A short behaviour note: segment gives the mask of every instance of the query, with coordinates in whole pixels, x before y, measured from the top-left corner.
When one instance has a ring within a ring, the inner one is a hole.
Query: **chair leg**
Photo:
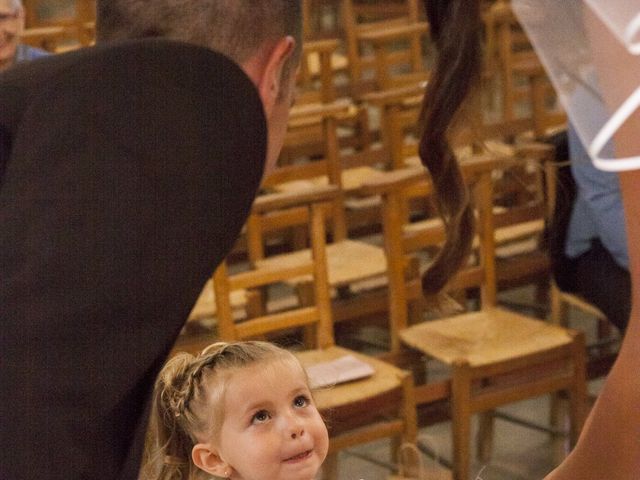
[[[564,327],[568,327],[568,309],[566,303],[562,301],[558,287],[553,283],[550,288],[550,322]]]
[[[597,332],[598,340],[603,340],[612,338],[612,324],[605,318],[597,318]],[[610,344],[606,344],[600,348],[600,355],[605,356],[612,353],[612,348]]]
[[[301,304],[302,305],[313,305],[315,301],[315,294],[313,288],[313,284],[309,282],[304,282],[296,285],[296,293]],[[315,333],[316,330],[314,326],[310,325],[303,329],[303,341],[305,348],[310,349],[315,348],[317,341]]]
[[[471,411],[470,407],[471,395],[471,377],[470,372],[471,368],[467,362],[454,362],[452,376],[452,425],[453,447],[453,476],[454,480],[468,480],[470,469],[470,445],[471,423]]]
[[[550,397],[549,423],[550,427],[554,430],[559,430],[563,427],[563,422],[564,410],[562,404],[563,400],[558,392],[553,392]]]
[[[483,463],[489,462],[492,456],[494,433],[494,423],[493,412],[484,412],[479,415],[479,427],[477,437],[477,458]]]
[[[558,392],[554,392],[550,397],[551,403],[551,410],[550,414],[552,422],[551,427],[554,431],[561,432],[567,431],[571,422],[569,412],[570,404],[569,400],[562,397]],[[570,434],[567,436],[560,434],[555,435],[551,433],[551,447],[553,462],[556,464],[560,464],[572,450]]]
[[[402,442],[415,443],[417,439],[418,432],[416,404],[413,377],[411,373],[406,372],[402,379],[403,401],[401,407],[400,415],[404,420],[405,427],[402,436]]]
[[[322,466],[322,480],[338,480],[338,452],[328,454]]]
[[[586,354],[585,337],[583,332],[572,332],[573,340],[572,345],[574,364],[574,380],[569,392],[569,412],[571,425],[570,426],[570,435],[571,445],[575,446],[586,419],[587,396],[586,373]]]

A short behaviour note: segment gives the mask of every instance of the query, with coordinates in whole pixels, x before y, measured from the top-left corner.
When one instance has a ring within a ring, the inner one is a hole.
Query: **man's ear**
[[[228,478],[232,472],[232,468],[220,457],[215,449],[209,443],[197,443],[192,450],[192,460],[197,467],[206,472],[217,477],[224,478]]]
[[[266,116],[269,118],[272,110],[280,94],[281,89],[288,87],[282,85],[282,74],[285,63],[293,53],[295,46],[295,39],[289,35],[280,39],[271,50],[269,54],[263,71],[257,82],[257,87],[262,100]]]

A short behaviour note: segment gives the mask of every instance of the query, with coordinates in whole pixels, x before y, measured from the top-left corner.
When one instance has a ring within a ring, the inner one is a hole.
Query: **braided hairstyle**
[[[448,140],[449,131],[469,92],[479,79],[482,62],[481,39],[482,29],[479,0],[424,0],[425,9],[436,51],[435,66],[426,89],[420,116],[420,136],[419,153],[422,163],[430,172],[436,194],[436,205],[445,225],[446,242],[422,277],[422,288],[425,295],[436,295],[445,285],[448,280],[465,262],[471,249],[474,230],[474,217],[469,195],[455,156]]]
[[[239,369],[260,363],[276,360],[298,361],[290,352],[267,342],[255,341],[245,341],[233,343],[220,342],[212,344],[196,356],[186,353],[178,354],[166,363],[156,380],[151,417],[147,438],[145,461],[141,473],[141,480],[189,480],[210,477],[196,467],[191,458],[191,452],[198,438],[215,436],[222,424],[225,379]]]

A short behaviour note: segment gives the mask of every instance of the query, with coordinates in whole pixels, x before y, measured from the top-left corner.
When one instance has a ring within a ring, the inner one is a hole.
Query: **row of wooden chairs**
[[[403,360],[398,355],[402,339],[397,333],[403,324],[407,325],[405,318],[412,302],[420,301],[420,293],[414,259],[406,257],[405,252],[397,253],[398,245],[411,245],[408,250],[422,248],[433,251],[443,239],[444,231],[441,223],[427,220],[425,231],[416,230],[416,225],[406,226],[407,239],[399,241],[392,240],[391,218],[407,215],[411,208],[403,204],[395,210],[387,206],[395,197],[387,194],[383,185],[390,178],[420,175],[426,175],[421,167],[407,168],[386,172],[368,167],[364,170],[359,167],[354,175],[349,176],[349,168],[344,168],[343,159],[351,155],[341,153],[337,130],[339,121],[354,114],[351,102],[340,101],[329,105],[310,107],[295,111],[292,119],[294,123],[310,114],[320,118],[323,132],[325,152],[319,159],[281,167],[271,176],[266,178],[263,187],[295,196],[327,184],[338,187],[335,197],[331,199],[329,212],[331,241],[327,249],[328,281],[332,293],[332,315],[334,323],[370,313],[388,311],[386,328],[391,338],[388,359]],[[382,214],[377,214],[384,226],[384,246],[371,245],[359,240],[348,240],[349,229],[345,209],[347,197],[377,197],[382,200]],[[285,226],[291,227],[300,221],[300,212],[270,213],[268,222],[246,228],[250,264],[270,268],[286,265],[293,268],[302,261],[312,257],[309,249],[265,260],[266,251],[255,232],[268,233]],[[308,304],[313,298],[313,287],[301,273],[286,282],[295,292],[299,302]],[[422,394],[423,403],[448,397],[452,389],[445,382],[437,386],[429,386]],[[496,173],[514,166],[518,160],[511,155],[504,155],[503,160],[490,162],[486,168],[490,179]],[[355,282],[369,280],[375,277],[383,277],[382,286],[364,293],[351,288]],[[501,218],[500,228],[491,229],[492,236],[505,227],[505,214],[497,213],[493,206],[494,196],[491,192],[492,220]],[[394,271],[397,278],[409,276],[413,281],[404,286],[391,280]],[[403,367],[416,366],[415,358],[396,362]],[[418,243],[426,235],[431,243],[425,246]],[[460,458],[455,460],[464,473],[466,467]],[[403,191],[399,198],[410,197],[409,192]],[[428,189],[423,181],[417,191]],[[536,152],[536,146],[527,145],[527,149]],[[490,279],[489,284],[493,285],[495,302],[495,281]],[[344,298],[339,294],[349,287]],[[489,257],[495,261],[495,252]],[[549,149],[540,148],[544,154]],[[468,437],[460,443],[468,443]],[[470,284],[463,289],[474,287]],[[398,292],[408,292],[404,296]]]
[[[486,28],[486,58],[484,98],[478,105],[474,150],[483,148],[479,143],[491,140],[493,145],[513,144],[513,139],[527,135],[529,139],[538,138],[551,127],[561,125],[564,119],[554,108],[550,109],[549,84],[542,68],[515,19],[508,2],[499,0],[487,3],[484,13]],[[388,83],[378,82],[377,88],[351,90],[349,100],[358,108],[368,113],[358,127],[360,131],[369,129],[368,141],[377,140],[378,166],[383,169],[403,168],[409,159],[414,162],[417,151],[416,128],[424,85],[417,82],[428,78],[428,70],[424,68],[425,29],[420,52],[423,67],[419,70],[423,76],[406,82]],[[503,243],[511,245],[499,247],[498,254],[505,259],[500,262],[499,276],[502,286],[508,286],[545,277],[549,271],[548,257],[538,248],[544,229],[544,209],[542,170],[527,160],[519,168],[513,167],[503,174],[502,187],[496,189],[496,195],[502,195],[507,203],[512,202],[516,195],[521,197],[517,200],[526,207],[519,210],[520,226],[510,231],[531,238],[529,251],[516,255],[525,243],[521,242],[515,245],[512,237],[505,238]],[[371,12],[371,2],[354,1],[342,2],[342,8],[337,11],[344,23],[340,41],[334,38],[331,49],[316,53],[322,60],[315,63],[323,65],[321,88],[333,92],[329,99],[338,97],[332,75],[335,69],[331,60],[341,48],[348,51],[346,65],[350,67],[352,85],[360,74],[361,57],[366,56],[365,40],[370,40],[364,32],[375,32],[376,38],[385,39],[384,31],[388,29],[397,32],[396,26],[423,24],[423,15],[416,2],[399,1],[379,2],[389,8],[380,8],[377,15]],[[388,48],[373,49],[370,65],[389,65],[385,55],[398,52],[399,37],[390,36],[387,42],[379,41]],[[496,90],[500,93],[499,108],[496,119],[483,113]],[[379,127],[376,131],[366,122],[372,111],[377,112]],[[498,221],[515,223],[513,208]],[[373,71],[368,78],[386,77],[386,73],[380,74]],[[518,101],[525,97],[529,100],[522,113],[523,108]],[[314,42],[310,42],[306,50],[311,55],[314,51]],[[354,38],[358,47],[347,49],[345,45],[354,44]],[[307,2],[307,4],[326,4],[332,2]],[[318,128],[308,134],[317,137]],[[411,38],[408,32],[404,31],[405,38]],[[468,139],[461,142],[466,145],[470,143]],[[411,48],[403,53],[417,51]],[[385,15],[392,18],[379,19]],[[302,88],[309,84],[302,82]]]
[[[414,370],[417,385],[394,384],[396,410],[385,408],[391,392],[376,391],[370,398],[356,400],[349,391],[363,388],[359,381],[328,391],[321,390],[319,400],[322,410],[331,413],[333,451],[380,437],[371,434],[337,437],[371,420],[364,415],[371,411],[371,401],[384,405],[385,416],[405,427],[396,430],[378,429],[399,441],[407,439],[406,432],[415,432],[415,411],[434,402],[451,399],[454,436],[453,476],[457,479],[469,478],[470,415],[481,412],[482,451],[489,451],[491,409],[506,403],[559,390],[570,391],[572,435],[574,441],[584,416],[584,342],[580,334],[496,308],[497,271],[513,273],[513,266],[501,269],[496,264],[496,238],[502,247],[526,236],[540,236],[544,225],[544,200],[540,195],[540,161],[552,154],[548,149],[513,142],[517,137],[534,138],[548,126],[545,110],[535,111],[545,119],[502,114],[499,122],[487,123],[478,113],[481,135],[465,133],[458,142],[461,150],[479,151],[481,142],[495,141],[493,152],[509,158],[469,161],[469,183],[475,186],[481,228],[474,249],[476,262],[468,273],[451,284],[458,299],[461,291],[480,290],[481,310],[470,315],[423,324],[424,303],[419,290],[420,254],[429,258],[443,240],[443,224],[427,218],[424,227],[409,223],[417,205],[433,205],[428,179],[416,160],[415,127],[424,85],[416,82],[429,78],[426,69],[408,83],[364,82],[360,72],[354,75],[354,52],[370,54],[371,63],[355,61],[356,69],[370,68],[364,79],[384,79],[390,58],[404,58],[386,46],[397,47],[402,35],[425,35],[429,28],[422,21],[402,15],[388,23],[373,22],[374,28],[350,28],[346,35],[355,32],[356,46],[342,63],[338,59],[349,41],[327,37],[307,44],[300,78],[303,94],[292,116],[282,167],[264,182],[264,190],[295,197],[326,185],[336,185],[337,193],[327,202],[329,244],[325,248],[327,275],[325,292],[319,294],[311,276],[295,268],[315,256],[307,244],[310,235],[295,229],[295,223],[311,215],[298,209],[269,213],[267,221],[251,220],[247,225],[246,245],[249,265],[270,272],[282,266],[295,270],[294,278],[279,283],[292,292],[295,306],[308,307],[320,298],[329,300],[333,334],[346,321],[375,315],[389,337],[382,359],[404,370]],[[435,358],[451,366],[453,377],[443,382],[424,382],[424,358]],[[246,309],[262,312],[279,304],[263,290],[243,293]],[[360,224],[368,221],[381,230],[383,243],[374,244],[353,236]],[[279,227],[294,229],[291,237],[273,236],[265,248],[256,232],[273,235]],[[370,18],[364,13],[353,15],[357,2],[342,2],[342,18]],[[378,134],[370,132],[369,115],[376,108],[381,114]],[[411,427],[407,429],[409,417],[398,415],[413,395]],[[301,344],[318,348],[309,329],[303,329]],[[337,77],[349,71],[347,98]],[[335,477],[336,465],[334,456],[327,466],[328,477]],[[223,307],[242,319],[242,306]],[[281,253],[291,245],[306,248],[293,252]],[[431,211],[418,208],[417,216],[424,219]],[[393,16],[407,2],[394,2]],[[514,200],[529,189],[531,198]],[[280,255],[269,258],[269,248],[280,251]],[[259,317],[263,329],[268,322],[264,314]],[[543,255],[540,270],[549,268]],[[221,338],[241,338],[227,332]],[[283,246],[281,238],[288,238],[292,243]],[[419,54],[424,65],[424,50]],[[531,271],[531,264],[521,270]]]
[[[378,194],[382,197],[385,237],[384,253],[387,259],[387,295],[382,296],[389,302],[387,325],[391,340],[383,359],[402,368],[421,370],[423,356],[434,358],[452,366],[452,379],[433,383],[420,381],[416,387],[396,382],[394,388],[406,396],[395,396],[396,406],[406,413],[407,401],[413,402],[411,417],[394,417],[399,429],[376,428],[378,433],[388,432],[407,440],[406,432],[415,433],[415,405],[424,405],[447,398],[451,398],[454,439],[454,479],[467,479],[469,472],[470,415],[488,411],[499,405],[559,390],[569,390],[571,399],[572,439],[576,439],[584,414],[584,343],[581,335],[559,327],[496,307],[496,295],[492,187],[492,173],[505,159],[485,158],[467,160],[465,170],[469,183],[474,189],[480,227],[475,254],[477,260],[448,286],[455,291],[477,288],[481,291],[481,306],[478,311],[429,322],[409,323],[408,307],[413,299],[420,299],[419,278],[410,272],[408,255],[418,250],[437,248],[443,237],[442,225],[427,224],[423,231],[414,230],[403,218],[407,208],[401,204],[414,195],[432,195],[427,173],[418,169],[392,172],[365,183],[360,190],[362,195]],[[321,301],[329,325],[322,335],[305,328],[299,344],[321,349],[323,340],[333,348],[333,313],[328,274],[322,271],[319,277],[312,276],[310,268],[327,268],[329,251],[315,244],[324,242],[325,232],[311,232],[311,248],[303,261],[290,262],[292,253],[281,253],[273,258],[247,262],[253,268],[259,285],[275,278],[275,272],[284,268],[295,283],[304,282],[308,294],[298,295],[295,303],[306,316],[301,320],[295,310],[286,310],[280,317],[273,313],[261,314],[256,321],[239,321],[232,308],[228,288],[221,287],[228,278],[223,266],[215,274],[218,327],[216,338],[232,339],[265,335],[273,328],[292,329],[298,320],[305,324],[315,321],[310,307]],[[360,428],[370,409],[362,398],[352,397],[351,389],[363,393],[363,385],[355,382],[319,392],[319,405],[332,415],[331,423],[336,435],[354,423]],[[252,244],[266,231],[272,228],[274,211],[259,219],[256,215],[264,212],[264,205],[285,197],[300,202],[324,186],[308,187],[305,193],[278,193],[259,198],[246,230]],[[359,433],[349,440],[335,440],[335,449],[377,439],[378,435]],[[252,274],[244,272],[231,283],[244,290],[254,286],[248,279]],[[375,371],[386,372],[387,365],[359,354],[358,358],[375,365]],[[298,207],[292,215],[305,220],[316,218],[306,208],[302,213]],[[383,391],[373,390],[375,401],[385,403],[388,397]],[[325,200],[325,211],[331,216],[335,198]],[[316,229],[324,222],[316,219]],[[394,412],[385,408],[374,411]],[[264,296],[261,303],[268,310]],[[309,354],[317,361],[322,357]],[[349,414],[341,417],[344,408]],[[487,430],[491,423],[483,422]],[[291,284],[290,278],[283,283]]]
[[[443,227],[436,221],[426,221],[426,231],[419,231],[414,224],[400,228],[402,240],[389,240],[398,229],[398,218],[410,219],[414,209],[406,200],[422,190],[421,206],[430,204],[428,181],[405,178],[426,175],[412,159],[416,153],[414,129],[424,85],[408,83],[401,89],[380,89],[333,102],[342,95],[334,79],[339,42],[334,39],[307,45],[305,54],[317,53],[316,66],[301,68],[307,80],[322,77],[312,106],[304,105],[292,115],[291,138],[296,138],[294,154],[285,155],[288,165],[265,181],[265,189],[285,191],[287,195],[299,194],[324,183],[338,186],[338,192],[328,208],[330,242],[326,250],[331,316],[335,329],[344,321],[384,311],[383,324],[390,338],[383,358],[404,369],[423,370],[423,355],[438,358],[453,366],[453,378],[444,382],[422,383],[422,376],[417,376],[416,408],[451,397],[456,457],[453,461],[455,478],[467,478],[469,471],[469,424],[472,413],[490,411],[500,404],[561,389],[569,389],[572,402],[572,435],[574,439],[583,419],[584,373],[584,349],[581,335],[517,315],[513,318],[508,311],[494,310],[497,285],[495,239],[517,240],[524,233],[541,234],[545,203],[540,196],[540,169],[532,168],[538,183],[531,200],[521,201],[519,212],[503,201],[508,195],[523,196],[512,185],[528,188],[530,181],[521,176],[513,177],[515,169],[531,178],[531,163],[516,165],[514,161],[527,156],[537,162],[553,153],[536,146],[514,146],[513,139],[535,130],[536,124],[532,118],[516,118],[485,125],[481,119],[482,140],[510,140],[510,161],[491,163],[482,176],[484,185],[489,181],[491,192],[487,198],[486,187],[481,188],[492,207],[490,218],[501,228],[483,228],[494,236],[490,262],[478,264],[470,278],[485,282],[474,286],[484,292],[481,315],[488,319],[486,325],[474,318],[452,322],[451,339],[437,329],[449,323],[434,324],[435,332],[425,325],[424,344],[410,344],[413,335],[399,333],[411,329],[410,323],[420,321],[423,311],[418,279],[420,260],[404,251],[404,246],[432,254],[443,237]],[[383,231],[383,245],[350,238],[361,216],[349,208],[363,198],[371,200],[374,214],[369,216]],[[484,360],[464,357],[477,347],[483,325],[500,338],[500,326],[515,336],[501,339],[512,351],[506,352],[494,343],[486,349]],[[294,266],[300,258],[311,258],[311,250],[266,259],[264,250],[248,264],[272,268],[282,265]],[[301,305],[313,303],[313,286],[303,274],[285,282]],[[367,133],[367,116],[372,106],[383,112],[379,137]],[[293,221],[295,214],[271,214],[265,232]],[[505,234],[511,222],[527,220],[525,212],[534,215],[532,231],[519,225],[519,235]],[[353,421],[369,410],[364,403],[353,402],[347,410]],[[476,242],[476,258],[484,258],[487,252],[481,233]],[[442,352],[442,346],[429,350],[434,337],[444,341],[454,352]],[[459,141],[460,147],[478,151],[466,135]],[[490,414],[482,415],[482,432],[490,432]],[[293,244],[305,245],[305,236],[297,234]],[[373,281],[373,287],[356,288],[356,283]],[[457,285],[456,292],[474,287],[473,283]],[[350,426],[338,413],[335,425]],[[418,244],[426,236],[432,243],[427,246]],[[354,246],[353,250],[335,248],[340,244]],[[328,471],[335,475],[335,464],[332,460]],[[461,339],[464,347],[455,347],[455,339]],[[488,451],[488,441],[482,440],[483,451]],[[384,259],[377,268],[373,258]],[[264,291],[259,303],[266,306]],[[359,253],[358,248],[369,251],[371,255]],[[366,434],[360,441],[373,440]],[[338,447],[351,445],[337,442]]]
[[[331,52],[326,55],[325,67],[321,69],[317,54],[311,55],[311,67],[303,65],[305,83],[313,77],[347,74],[346,86],[343,78],[339,94],[358,101],[366,94],[419,83],[429,79],[430,52],[429,27],[421,9],[422,3],[415,0],[385,0],[373,3],[361,0],[349,0],[342,2],[322,0],[306,0],[305,4],[305,40],[311,50],[317,43],[321,45],[330,38],[334,45]],[[494,106],[506,121],[533,115],[536,121],[536,133],[540,133],[548,126],[562,122],[563,118],[541,64],[513,14],[508,0],[496,0],[482,3],[485,32],[485,64],[484,75],[488,105]],[[323,26],[327,22],[331,27]]]

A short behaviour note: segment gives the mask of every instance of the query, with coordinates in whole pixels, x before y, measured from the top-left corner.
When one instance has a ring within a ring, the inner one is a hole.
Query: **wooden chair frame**
[[[498,160],[485,158],[467,166],[466,174],[474,186],[474,197],[478,212],[478,227],[480,263],[458,275],[450,282],[447,289],[458,290],[480,285],[481,312],[457,315],[445,320],[430,321],[407,327],[407,302],[412,289],[420,286],[406,284],[401,265],[406,241],[402,233],[402,190],[416,182],[429,182],[424,175],[406,175],[394,179],[385,185],[378,181],[377,189],[384,197],[386,247],[389,262],[392,305],[394,345],[399,359],[406,353],[419,353],[434,357],[452,366],[452,380],[424,383],[416,385],[416,405],[426,405],[450,397],[453,426],[454,479],[467,480],[470,466],[470,423],[472,414],[483,413],[480,431],[490,439],[491,423],[485,413],[498,406],[560,390],[568,390],[571,404],[571,439],[575,443],[585,417],[585,371],[584,338],[582,333],[564,330],[560,331],[554,326],[497,308],[495,273],[491,170],[500,166]],[[549,333],[554,340],[548,346],[537,348],[528,345],[527,350],[512,356],[508,353],[481,361],[465,354],[462,345],[460,352],[447,357],[437,352],[450,341],[443,337],[439,340],[439,329],[466,328],[485,317],[497,322],[510,321],[515,326],[522,324],[526,330],[534,327]],[[480,442],[481,447],[486,454],[488,448],[486,443]],[[561,338],[556,343],[556,334]]]
[[[417,0],[407,0],[398,13],[398,5],[393,9],[390,18],[375,21],[359,22],[359,16],[380,17],[382,11],[381,6],[358,6],[356,0],[345,0],[342,4],[342,18],[344,25],[346,42],[352,86],[352,95],[357,99],[364,93],[377,90],[393,88],[403,84],[424,81],[427,77],[424,65],[422,41],[428,31],[428,24],[421,19]],[[390,74],[389,67],[406,61],[410,66],[410,73],[395,78]],[[410,43],[408,49],[393,50],[388,47],[402,41]],[[373,82],[365,80],[363,73],[371,69],[375,72],[375,78]],[[373,55],[363,55],[362,50],[363,45],[369,45],[373,51]],[[370,7],[373,11],[366,11]]]
[[[405,441],[414,442],[417,432],[413,394],[413,382],[410,373],[359,353],[335,346],[327,269],[327,255],[325,241],[325,214],[332,204],[326,202],[339,192],[334,186],[310,189],[301,194],[272,194],[259,197],[254,204],[251,215],[255,220],[248,222],[248,229],[259,222],[254,217],[284,208],[305,208],[309,219],[312,256],[303,264],[265,269],[257,269],[230,275],[224,263],[214,272],[214,284],[219,324],[218,337],[225,340],[239,340],[244,338],[267,337],[273,333],[298,327],[305,329],[307,340],[313,342],[313,348],[295,352],[305,366],[350,354],[374,367],[375,372],[371,378],[333,386],[329,389],[316,391],[314,396],[320,411],[331,417],[330,428],[331,437],[329,455],[324,468],[325,478],[336,479],[337,452],[348,447],[390,437],[394,439],[394,447]],[[280,312],[267,312],[263,315],[239,323],[234,320],[230,298],[232,290],[260,288],[270,283],[302,275],[313,276],[313,302],[304,304],[297,308]],[[395,412],[388,417],[387,412]]]

